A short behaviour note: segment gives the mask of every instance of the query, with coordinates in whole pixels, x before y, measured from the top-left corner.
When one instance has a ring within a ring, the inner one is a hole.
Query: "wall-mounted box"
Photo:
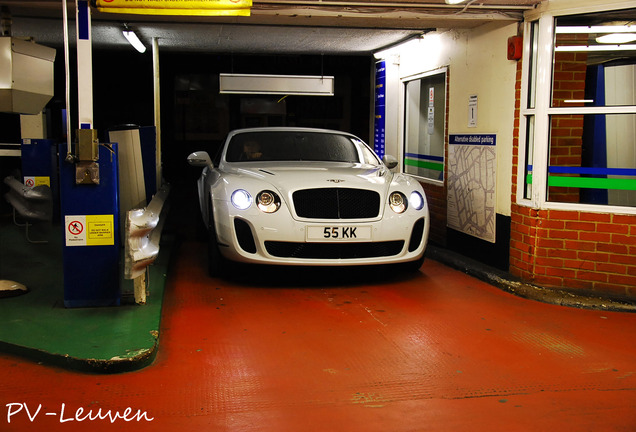
[[[45,106],[54,94],[54,62],[56,50],[31,42],[11,37],[0,37],[0,112],[27,114],[37,114],[42,111]]]

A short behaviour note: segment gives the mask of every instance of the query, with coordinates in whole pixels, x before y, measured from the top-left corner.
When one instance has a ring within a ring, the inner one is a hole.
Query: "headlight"
[[[268,190],[264,190],[257,195],[256,200],[257,205],[260,210],[266,213],[272,213],[276,212],[279,208],[281,204],[280,198],[277,194],[273,192]]]
[[[412,191],[410,195],[409,202],[412,207],[416,210],[418,210],[418,211],[422,209],[424,205],[424,199],[420,193],[416,191]]]
[[[399,214],[404,212],[407,208],[407,204],[406,197],[402,193],[398,192],[392,192],[389,197],[389,205],[393,211]]]
[[[252,202],[252,198],[250,194],[246,191],[242,189],[238,189],[232,193],[231,200],[232,204],[239,210],[245,210],[250,207]]]

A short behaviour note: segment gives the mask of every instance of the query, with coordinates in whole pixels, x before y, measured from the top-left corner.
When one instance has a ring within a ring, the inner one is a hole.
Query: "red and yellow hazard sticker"
[[[65,218],[65,230],[66,246],[91,246],[114,245],[115,236],[114,223],[114,215],[67,215]]]

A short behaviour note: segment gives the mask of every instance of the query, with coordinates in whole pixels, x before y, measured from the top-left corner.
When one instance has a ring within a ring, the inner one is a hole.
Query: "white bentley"
[[[218,276],[226,267],[226,260],[249,263],[288,265],[321,265],[328,266],[408,263],[418,270],[422,263],[429,230],[429,213],[425,194],[420,183],[407,175],[390,172],[398,164],[394,158],[386,157],[384,162],[360,139],[348,133],[317,129],[280,127],[243,129],[231,132],[213,161],[205,151],[191,153],[187,159],[191,165],[203,168],[198,184],[199,201],[203,219],[209,234],[209,273]]]

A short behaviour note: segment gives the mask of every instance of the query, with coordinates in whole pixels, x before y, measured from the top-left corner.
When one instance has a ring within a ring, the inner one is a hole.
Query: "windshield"
[[[338,134],[296,131],[261,131],[236,134],[229,142],[225,158],[227,162],[292,161],[318,161],[376,164],[380,162],[373,152],[362,142],[351,137]]]

